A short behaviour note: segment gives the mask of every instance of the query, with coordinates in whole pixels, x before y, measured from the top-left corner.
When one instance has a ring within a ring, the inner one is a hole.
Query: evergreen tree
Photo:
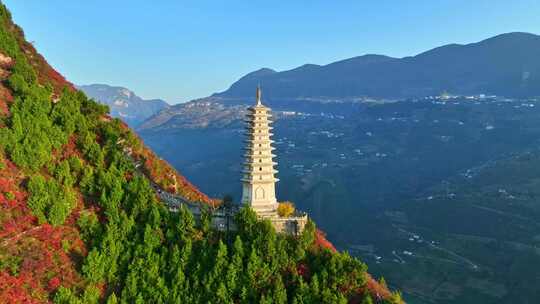
[[[370,295],[366,294],[363,298],[361,304],[373,304],[373,301]]]

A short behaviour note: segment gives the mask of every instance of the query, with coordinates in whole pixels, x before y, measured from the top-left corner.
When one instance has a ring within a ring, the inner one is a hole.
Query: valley
[[[414,98],[397,102],[369,103],[318,103],[308,106],[300,102],[292,106],[276,106],[275,138],[279,165],[278,197],[288,197],[318,222],[338,248],[346,250],[368,262],[369,269],[409,296],[418,299],[409,303],[494,303],[521,296],[525,299],[537,298],[533,290],[525,286],[539,283],[538,275],[532,270],[516,272],[523,264],[540,265],[539,236],[540,210],[534,192],[534,185],[540,169],[533,160],[540,156],[540,109],[537,98],[516,99],[491,96],[461,97]],[[138,130],[144,140],[159,155],[178,168],[204,191],[215,198],[231,193],[237,201],[240,194],[239,179],[242,124],[237,117],[243,107],[215,100],[207,106],[213,108],[220,103],[220,113],[232,113],[213,120],[210,109],[200,110],[205,113],[207,122],[191,124],[192,118],[201,115],[176,115],[170,120],[155,127]],[[530,169],[512,168],[525,165],[524,159],[529,159]],[[493,181],[498,175],[509,180]],[[199,102],[189,108],[205,107]]]

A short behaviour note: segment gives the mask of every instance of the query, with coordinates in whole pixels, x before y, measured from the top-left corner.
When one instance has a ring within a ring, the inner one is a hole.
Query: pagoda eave
[[[278,173],[278,171],[274,169],[273,170],[269,172],[259,171],[254,172],[253,170],[242,170],[243,175],[244,174],[259,175],[271,175]]]
[[[244,166],[263,167],[272,166],[276,166],[277,164],[277,162],[265,162],[249,161],[244,163]]]
[[[246,139],[242,140],[243,143],[247,143],[248,144],[252,143],[256,144],[263,143],[275,143],[275,141],[270,139],[265,140],[253,139]]]
[[[270,182],[277,182],[281,179],[273,177],[275,178],[262,180],[258,179],[253,179],[245,178],[239,179],[243,182],[253,184],[267,184]]]
[[[244,159],[252,160],[255,159],[265,159],[277,157],[276,156],[275,154],[256,154],[246,153],[242,156],[244,156]]]

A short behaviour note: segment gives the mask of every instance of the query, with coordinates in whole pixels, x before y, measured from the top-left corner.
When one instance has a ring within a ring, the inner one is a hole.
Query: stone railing
[[[272,223],[277,232],[285,233],[292,235],[298,235],[302,233],[308,220],[308,215],[304,212],[296,211],[293,215],[286,217],[277,217],[269,219]]]

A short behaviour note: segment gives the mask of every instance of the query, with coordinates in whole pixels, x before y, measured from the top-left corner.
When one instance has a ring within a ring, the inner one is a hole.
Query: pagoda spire
[[[260,85],[257,86],[256,95],[256,104],[257,106],[261,106],[262,105],[261,98],[261,90]]]

